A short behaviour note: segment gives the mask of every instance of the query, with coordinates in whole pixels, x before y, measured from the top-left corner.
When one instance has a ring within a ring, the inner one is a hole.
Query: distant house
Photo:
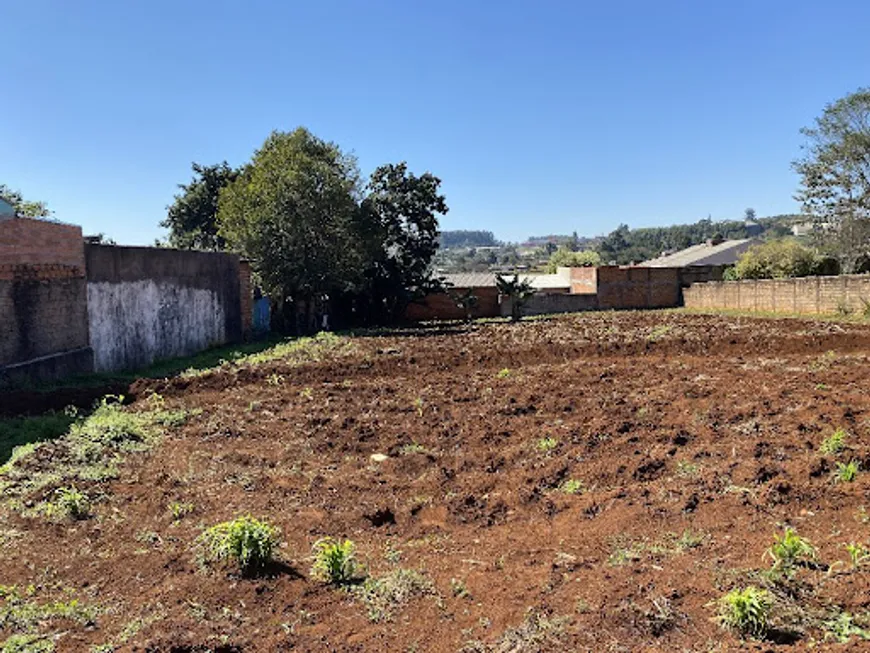
[[[14,206],[4,198],[0,197],[0,220],[10,219],[15,217],[16,213]]]
[[[737,240],[710,241],[640,263],[641,267],[674,268],[682,268],[698,266],[723,266],[734,265],[742,254],[759,241],[753,239],[741,239]]]

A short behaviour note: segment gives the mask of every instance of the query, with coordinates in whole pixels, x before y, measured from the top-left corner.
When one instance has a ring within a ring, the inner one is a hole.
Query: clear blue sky
[[[301,125],[357,154],[364,174],[383,162],[407,160],[414,171],[429,170],[441,177],[451,210],[441,227],[491,229],[504,240],[554,232],[606,233],[623,221],[634,227],[693,221],[702,217],[737,218],[750,205],[761,215],[795,211],[796,179],[788,164],[799,154],[799,128],[809,124],[827,103],[870,82],[870,3],[865,0],[563,0],[438,0],[194,1],[0,0],[0,181],[50,205],[60,220],[82,224],[86,233],[105,232],[122,243],[147,244],[163,233],[158,225],[179,183],[190,179],[190,161],[243,163],[273,129],[289,130]]]

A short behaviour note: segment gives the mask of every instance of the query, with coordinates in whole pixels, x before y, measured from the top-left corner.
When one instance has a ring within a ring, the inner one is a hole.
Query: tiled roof
[[[459,273],[442,275],[446,283],[458,288],[479,288],[496,286],[496,274],[482,272],[478,273]],[[520,279],[526,280],[536,289],[570,288],[570,280],[560,274],[525,274],[519,273]],[[507,273],[501,276],[512,278],[514,274]]]

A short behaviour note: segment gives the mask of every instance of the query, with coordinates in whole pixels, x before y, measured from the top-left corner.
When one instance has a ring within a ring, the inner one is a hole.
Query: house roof
[[[638,265],[644,267],[681,267],[715,265],[731,265],[737,262],[738,257],[758,242],[754,239],[740,239],[738,240],[727,240],[714,245],[705,243],[693,246],[674,253],[649,260]]]
[[[442,275],[446,283],[458,288],[473,288],[496,287],[496,273],[480,272],[478,273],[458,273]],[[519,273],[520,279],[528,281],[534,289],[571,288],[570,278],[559,274],[525,274]],[[502,275],[508,278],[515,276],[511,273]]]

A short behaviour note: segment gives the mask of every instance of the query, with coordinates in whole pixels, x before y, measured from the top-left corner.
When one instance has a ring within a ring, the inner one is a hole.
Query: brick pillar
[[[239,263],[240,285],[240,307],[242,327],[242,335],[245,340],[249,339],[251,335],[253,327],[253,300],[251,280],[251,267],[249,262],[244,260]]]

